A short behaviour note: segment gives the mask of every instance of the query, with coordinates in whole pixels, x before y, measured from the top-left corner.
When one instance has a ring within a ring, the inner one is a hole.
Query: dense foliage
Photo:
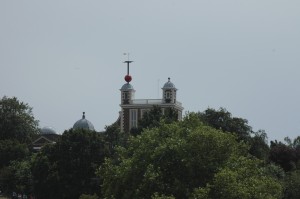
[[[103,161],[107,150],[103,137],[99,133],[81,129],[75,129],[77,130],[70,129],[69,131],[65,131],[59,141],[54,145],[44,147],[43,150],[34,157],[32,168],[34,189],[36,196],[46,199],[57,198],[71,198],[69,199],[77,198],[82,194],[93,194],[100,191],[99,189],[100,185],[100,179],[95,177],[95,171]]]
[[[16,190],[23,192],[29,192],[31,188],[30,181],[30,164],[28,161],[32,153],[32,149],[31,145],[34,138],[38,132],[38,121],[34,117],[32,113],[32,108],[27,104],[19,101],[16,97],[10,98],[4,96],[0,101],[0,190],[6,193]]]
[[[270,147],[267,143],[267,134],[262,130],[254,132],[246,119],[234,117],[224,107],[217,110],[210,108],[202,112],[187,114],[182,121],[177,121],[177,113],[172,109],[165,109],[164,114],[159,107],[153,107],[139,122],[138,128],[132,130],[130,134],[121,132],[118,122],[106,127],[105,131],[100,133],[80,129],[75,130],[71,129],[64,132],[56,143],[44,146],[40,152],[33,153],[32,144],[38,133],[37,122],[32,113],[32,108],[15,98],[3,97],[0,101],[0,190],[5,194],[15,192],[33,194],[37,199],[109,198],[146,198],[157,199],[192,198],[207,199],[222,198],[227,199],[243,198],[256,199],[273,198],[296,199],[300,198],[300,136],[293,140],[285,138],[284,142],[271,141]]]
[[[29,105],[19,101],[16,97],[11,98],[3,97],[0,101],[0,140],[7,140],[7,139],[20,141],[18,142],[23,143],[27,143],[31,145],[32,137],[38,133],[38,121],[34,117],[32,113],[32,109]]]
[[[193,196],[205,193],[207,198],[222,198],[226,192],[234,191],[228,187],[236,188],[241,187],[240,193],[236,192],[236,197],[246,195],[250,198],[265,198],[256,196],[255,190],[259,190],[258,194],[272,198],[279,198],[282,194],[282,186],[275,177],[266,172],[263,173],[263,166],[258,163],[261,161],[250,158],[247,154],[248,147],[243,143],[238,141],[235,135],[226,133],[201,124],[200,119],[191,114],[181,122],[169,124],[160,124],[159,127],[145,130],[141,135],[135,137],[131,137],[127,147],[119,147],[115,157],[106,160],[99,172],[99,176],[103,176],[104,181],[102,186],[104,197],[109,198],[149,198],[161,195],[178,198],[189,198]],[[228,178],[232,178],[232,182],[222,183]]]

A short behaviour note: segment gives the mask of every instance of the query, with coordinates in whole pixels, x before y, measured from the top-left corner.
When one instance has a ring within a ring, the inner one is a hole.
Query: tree
[[[212,182],[208,184],[205,188],[196,189],[193,195],[193,198],[201,198],[212,199],[216,198],[229,199],[262,199],[269,198],[278,199],[282,198],[283,192],[283,188],[278,178],[274,178],[262,164],[262,162],[256,159],[251,159],[243,157],[233,157],[226,166],[216,173]]]
[[[236,142],[236,137],[231,134],[221,132],[210,127],[201,125],[198,118],[192,114],[181,122],[169,124],[160,124],[159,127],[145,130],[140,135],[129,138],[128,147],[118,147],[115,157],[106,160],[97,174],[103,178],[102,190],[105,198],[147,198],[163,196],[173,196],[176,198],[188,198],[194,189],[205,185],[213,179],[214,175],[219,169],[223,167],[232,155],[240,156],[246,154],[247,148],[243,143]],[[199,125],[195,126],[196,119]]]
[[[153,108],[143,114],[142,120],[141,118],[138,123],[138,127],[136,128],[131,129],[131,135],[139,135],[144,129],[149,128],[154,128],[160,126],[162,119],[164,122],[165,123],[170,124],[170,123],[178,121],[178,112],[173,108],[165,108],[164,114],[163,115],[162,108],[158,106],[153,106]]]
[[[275,139],[275,141],[271,141],[270,151],[269,156],[269,160],[274,163],[281,166],[286,172],[296,169],[298,160],[297,151],[296,149],[281,142],[277,142]]]
[[[122,133],[120,130],[120,125],[116,122],[111,125],[105,127],[105,131],[103,133],[104,139],[108,147],[110,155],[113,155],[115,151],[115,147],[119,145],[124,146],[125,146],[128,139],[128,134],[126,133]]]
[[[0,101],[0,140],[14,139],[19,141],[20,143],[24,143],[31,144],[32,137],[38,133],[38,121],[34,117],[32,113],[32,108],[27,104],[19,101],[16,97],[10,98],[4,96]]]
[[[245,119],[231,116],[233,115],[225,109],[221,108],[217,110],[209,108],[203,112],[199,112],[198,115],[201,121],[205,124],[228,133],[233,133],[237,135],[239,141],[242,141],[249,144],[250,148],[249,150],[250,154],[260,159],[265,160],[268,158],[269,148],[267,141],[267,135],[262,129],[257,132],[253,132],[252,127],[248,125],[248,121]]]
[[[300,184],[300,170],[295,170],[297,171],[288,172],[284,182],[285,186],[285,190],[284,197],[282,198],[287,199],[296,199],[300,198],[300,188],[299,190]]]
[[[242,118],[232,117],[231,113],[226,110],[227,109],[221,108],[217,110],[211,108],[207,108],[204,112],[199,112],[199,118],[206,124],[217,129],[219,129],[223,131],[224,132],[236,133],[240,141],[241,140],[247,140],[249,139],[252,132],[252,128],[248,125],[248,121],[247,120]]]
[[[13,140],[7,139],[9,140],[0,140],[0,168],[4,167],[9,165],[11,161],[21,160],[25,158],[23,157],[29,156],[30,152],[30,151],[27,145],[26,144],[22,144],[18,141],[17,140]]]
[[[250,138],[248,142],[250,146],[249,151],[250,154],[258,158],[258,159],[265,160],[265,161],[268,160],[269,152],[270,152],[270,148],[267,143],[267,135],[264,130],[260,130],[257,132],[253,132],[254,136]]]
[[[24,160],[20,161],[12,161],[10,165],[7,167],[5,167],[1,170],[0,179],[1,186],[6,194],[10,194],[14,191],[27,194],[32,193],[32,182],[31,167],[30,160]]]
[[[104,139],[102,134],[81,129],[77,129],[75,130],[71,129],[64,132],[60,140],[54,145],[44,147],[41,152],[35,158],[33,162],[33,169],[34,189],[37,197],[44,198],[64,198],[68,199],[77,198],[82,194],[93,194],[99,192],[99,183],[100,179],[95,174],[96,170],[104,160],[107,153]]]

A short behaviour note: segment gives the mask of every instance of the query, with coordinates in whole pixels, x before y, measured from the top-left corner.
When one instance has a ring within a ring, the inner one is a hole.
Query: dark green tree
[[[140,135],[130,138],[127,147],[118,147],[117,152],[114,157],[106,160],[98,174],[104,178],[102,189],[105,198],[165,198],[170,198],[174,196],[176,198],[188,198],[192,193],[194,189],[205,185],[213,179],[215,173],[224,166],[231,156],[241,156],[247,154],[247,147],[242,143],[237,143],[235,135],[222,132],[207,126],[202,125],[197,116],[191,114],[181,122],[169,124],[160,124],[158,128],[146,129]],[[195,126],[195,120],[198,125]]]
[[[255,159],[251,159],[244,157],[234,157],[229,161],[228,161],[227,165],[216,173],[211,183],[207,184],[205,188],[196,189],[194,193],[192,198],[200,198],[213,199],[217,198],[228,199],[263,199],[268,198],[277,199],[281,199],[283,195],[283,187],[280,182],[278,178],[269,175],[268,169],[265,168],[261,161]]]
[[[21,160],[30,155],[30,151],[27,144],[22,144],[18,141],[14,139],[8,139],[4,140],[0,140],[0,168],[4,167],[9,165],[11,161],[17,161]]]
[[[236,117],[232,117],[232,114],[225,109],[223,108],[218,109],[220,110],[211,109],[213,108],[208,108],[203,112],[199,112],[199,118],[206,124],[212,127],[223,131],[224,132],[228,132],[237,134],[239,140],[249,140],[251,136],[252,130],[252,128],[248,125],[248,121],[245,119]]]
[[[300,198],[300,188],[299,190],[300,184],[300,170],[296,170],[294,171],[288,172],[284,182],[285,186],[285,190],[284,197],[282,198],[287,199],[296,199]]]
[[[262,129],[257,132],[253,132],[252,127],[248,125],[248,121],[245,119],[231,116],[233,115],[225,109],[221,108],[217,110],[209,108],[203,112],[198,113],[200,119],[203,123],[212,127],[223,131],[224,132],[233,133],[237,135],[238,140],[246,143],[250,146],[249,150],[250,154],[260,159],[265,160],[268,158],[269,148],[267,141],[267,135]]]
[[[78,198],[82,194],[93,194],[99,192],[99,183],[101,179],[95,175],[96,169],[100,166],[108,152],[104,140],[103,135],[99,133],[81,129],[77,129],[75,130],[71,129],[64,132],[60,140],[54,145],[45,147],[34,159],[32,171],[33,171],[34,186],[34,190],[38,198],[60,198],[69,199]]]
[[[31,145],[33,138],[37,135],[38,131],[38,121],[34,117],[32,113],[32,108],[27,104],[19,101],[16,97],[10,98],[4,96],[0,101],[0,186],[3,192],[8,192],[12,190],[28,191],[29,187],[28,182],[23,179],[28,178],[24,173],[28,165],[26,161],[31,154]]]
[[[148,128],[152,128],[159,127],[163,119],[164,123],[170,124],[170,123],[178,121],[178,112],[173,108],[166,108],[164,109],[164,113],[162,112],[162,108],[158,106],[153,106],[153,108],[148,111],[144,113],[143,117],[139,120],[138,124],[138,128],[135,128],[131,129],[131,135],[139,135],[144,129]]]
[[[128,138],[129,135],[126,133],[122,133],[120,130],[120,126],[118,122],[116,122],[111,125],[105,127],[105,131],[103,133],[104,139],[108,148],[110,155],[113,155],[115,151],[115,147],[118,146],[125,146],[127,142]]]
[[[253,132],[254,136],[250,138],[248,142],[250,146],[249,151],[250,154],[262,160],[268,160],[269,152],[270,152],[270,148],[267,143],[267,135],[264,130],[260,130],[257,132]]]
[[[11,139],[17,140],[21,143],[31,144],[32,140],[32,137],[38,133],[38,121],[34,117],[32,112],[32,108],[27,104],[19,101],[16,97],[10,98],[4,96],[0,101],[0,140],[4,140]]]
[[[281,142],[277,142],[275,139],[275,141],[271,141],[270,151],[269,156],[269,160],[274,163],[281,166],[286,172],[291,171],[297,168],[297,163],[299,159],[298,158],[297,154],[297,150],[291,146],[289,146]]]

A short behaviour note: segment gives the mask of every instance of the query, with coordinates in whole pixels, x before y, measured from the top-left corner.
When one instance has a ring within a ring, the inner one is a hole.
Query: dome
[[[123,85],[121,89],[121,91],[123,91],[134,90],[133,86],[131,84],[127,83]]]
[[[78,120],[73,126],[73,129],[85,129],[93,131],[95,130],[93,124],[89,121],[86,119],[85,118],[85,112],[83,112],[83,114],[82,119]]]
[[[45,135],[46,134],[57,134],[57,132],[51,127],[45,126],[47,127],[43,127],[40,131],[40,133]]]
[[[175,90],[175,86],[170,80],[170,78],[168,78],[168,82],[165,83],[163,87],[163,89],[170,89],[174,88]]]

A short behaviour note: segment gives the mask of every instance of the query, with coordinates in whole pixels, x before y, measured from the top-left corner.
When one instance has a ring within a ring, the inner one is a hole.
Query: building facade
[[[161,107],[163,113],[166,108],[173,108],[178,114],[178,119],[181,120],[182,116],[182,112],[184,108],[182,107],[182,103],[177,100],[177,89],[174,84],[170,81],[170,77],[164,85],[162,89],[162,99],[135,99],[135,91],[133,87],[130,83],[132,79],[129,73],[129,64],[133,61],[126,61],[128,69],[127,70],[127,74],[125,78],[126,83],[120,88],[121,94],[121,101],[120,108],[121,106],[120,117],[120,126],[122,132],[129,132],[133,128],[138,128],[138,121],[142,118],[144,113],[149,110],[155,106]]]

